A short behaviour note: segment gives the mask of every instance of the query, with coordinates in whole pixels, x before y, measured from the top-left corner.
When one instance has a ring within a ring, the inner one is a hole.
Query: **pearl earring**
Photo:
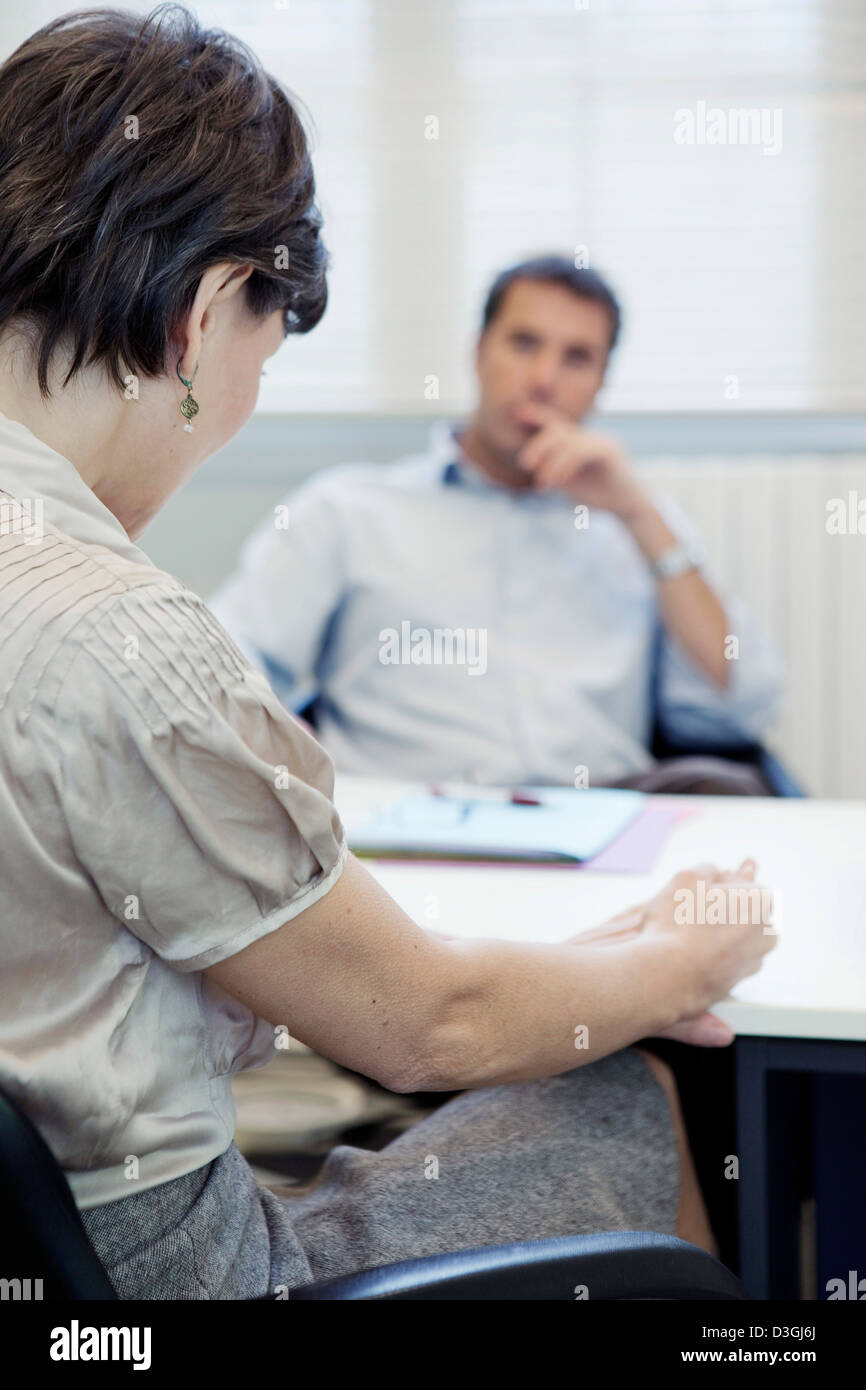
[[[188,381],[181,374],[179,368],[182,359],[178,359],[176,369],[178,377],[187,390],[187,396],[180,404],[180,409],[186,421],[183,431],[193,433],[193,425],[189,422],[199,411],[200,407],[197,401],[193,398],[191,389],[198,369],[198,362],[192,376]]]

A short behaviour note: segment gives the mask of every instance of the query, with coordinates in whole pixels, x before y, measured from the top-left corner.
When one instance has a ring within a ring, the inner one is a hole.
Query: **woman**
[[[711,877],[725,894],[752,877],[702,867],[682,876],[651,903],[593,932],[556,945],[451,940],[416,927],[347,851],[328,755],[287,713],[192,592],[154,567],[133,542],[171,493],[251,415],[262,365],[290,332],[309,332],[326,307],[325,263],[307,143],[293,104],[242,45],[170,5],[144,19],[112,10],[70,15],[33,35],[0,69],[0,628],[4,661],[0,715],[0,881],[4,886],[0,1084],[31,1115],[64,1168],[94,1246],[121,1298],[248,1298],[395,1259],[510,1240],[615,1228],[673,1232],[714,1249],[669,1069],[631,1044],[661,1034],[712,1046],[731,1037],[705,1010],[758,965],[773,941],[760,927],[678,926],[672,894]],[[259,1186],[233,1142],[232,1072],[267,1061],[283,1032],[396,1091],[462,1091],[380,1153],[337,1147],[311,1193],[284,1199]],[[439,1180],[425,1182],[430,1154],[439,1158]],[[574,1050],[579,1026],[586,1025],[590,1047]]]

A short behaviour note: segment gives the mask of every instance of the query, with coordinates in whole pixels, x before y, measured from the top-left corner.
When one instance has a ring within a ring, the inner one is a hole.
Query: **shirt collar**
[[[66,535],[85,543],[103,546],[140,563],[152,564],[148,557],[132,542],[121,523],[86,484],[72,462],[39,439],[24,425],[0,413],[0,491],[25,503],[41,502],[44,521]]]
[[[466,458],[461,449],[458,437],[463,427],[450,422],[438,421],[430,429],[428,452],[434,462],[437,474],[444,486],[477,482],[486,486],[492,483],[481,471]]]
[[[546,495],[529,490],[515,490],[492,478],[462,451],[458,437],[464,426],[438,421],[431,429],[429,451],[435,462],[438,477],[443,485],[457,485],[473,490],[504,495],[516,501],[528,502],[538,505],[546,500]]]

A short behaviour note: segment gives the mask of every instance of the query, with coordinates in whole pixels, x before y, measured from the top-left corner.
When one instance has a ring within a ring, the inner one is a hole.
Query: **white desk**
[[[569,866],[515,866],[365,861],[381,883],[414,920],[456,935],[555,941],[594,925],[653,894],[678,870],[709,861],[732,869],[748,856],[758,861],[758,880],[773,890],[779,941],[758,974],[739,984],[731,998],[713,1007],[739,1034],[730,1057],[736,1084],[736,1137],[730,1150],[740,1156],[737,1208],[740,1276],[754,1299],[798,1298],[799,1189],[810,1176],[818,1214],[816,1288],[822,1289],[832,1274],[858,1266],[866,1240],[866,1208],[861,1185],[866,1128],[863,1111],[866,1053],[855,1044],[866,1041],[866,802],[823,802],[797,799],[676,797],[665,800],[694,813],[674,826],[650,874],[604,874]],[[334,798],[348,831],[373,808],[418,785],[340,776]],[[702,1050],[685,1048],[686,1063],[699,1078]],[[701,1180],[719,1179],[715,1159]]]
[[[695,812],[674,827],[650,874],[605,874],[568,866],[409,863],[364,860],[374,875],[414,921],[457,935],[553,941],[594,925],[653,894],[678,870],[709,861],[730,869],[751,855],[758,863],[757,879],[773,891],[779,941],[758,974],[739,984],[733,996],[713,1008],[739,1035],[866,1041],[866,802],[832,802],[771,798],[665,798]],[[334,798],[349,833],[376,803],[384,803],[418,784],[338,776]]]

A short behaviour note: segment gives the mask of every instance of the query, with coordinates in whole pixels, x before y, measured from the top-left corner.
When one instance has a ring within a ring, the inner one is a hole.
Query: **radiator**
[[[788,686],[782,717],[764,740],[812,795],[845,798],[866,797],[866,457],[848,455],[761,457],[750,458],[652,459],[640,471],[656,487],[676,500],[699,530],[714,573],[729,592],[740,596],[777,642],[786,665]]]

